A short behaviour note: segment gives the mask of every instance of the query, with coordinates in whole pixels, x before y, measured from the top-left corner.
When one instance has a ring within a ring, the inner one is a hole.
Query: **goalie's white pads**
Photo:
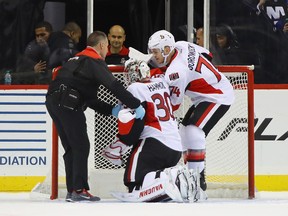
[[[169,183],[167,182],[162,182],[158,181],[160,182],[156,182],[148,187],[140,190],[134,191],[130,193],[116,192],[111,192],[111,195],[115,197],[117,199],[124,202],[165,202],[167,199],[167,188],[169,187]],[[170,197],[169,200],[171,200]]]
[[[128,55],[130,59],[132,59],[146,62],[147,63],[149,62],[153,55],[154,54],[145,54],[139,51],[132,47],[129,47],[129,53]]]
[[[173,168],[168,168],[164,170],[164,172],[168,173],[166,174],[171,176],[170,178],[172,182],[176,183],[175,184],[178,188],[180,192],[182,198],[184,202],[196,202],[199,200],[200,192],[200,176],[199,172],[195,172],[194,170],[190,170],[185,166],[178,166],[177,169]]]
[[[146,175],[144,179],[143,186],[140,190],[134,190],[133,192],[129,193],[115,192],[111,192],[111,195],[115,197],[117,199],[124,202],[164,202],[171,201],[171,200],[175,202],[183,202],[183,200],[180,193],[179,192],[178,188],[169,181],[168,177],[164,175],[160,178],[155,178],[155,173],[157,172],[151,172]],[[152,184],[147,185],[149,186],[144,186],[144,182],[146,181],[151,183],[150,178],[150,177],[153,179]]]
[[[114,164],[120,166],[123,164],[123,160],[122,156],[130,149],[130,146],[128,146],[123,143],[116,137],[115,141],[109,145],[104,148],[102,154],[103,157],[110,161]]]
[[[165,202],[169,201],[176,202],[196,202],[198,199],[200,186],[198,187],[196,186],[200,184],[200,182],[197,183],[196,173],[193,173],[185,167],[179,166],[177,167],[167,168],[161,172],[159,178],[155,178],[157,172],[151,172],[146,175],[143,181],[142,188],[139,190],[135,190],[130,193],[112,192],[111,194],[116,198],[122,201],[127,202]]]

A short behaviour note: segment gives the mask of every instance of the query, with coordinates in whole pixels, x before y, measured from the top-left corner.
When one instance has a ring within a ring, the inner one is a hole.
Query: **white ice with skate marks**
[[[180,215],[223,216],[254,216],[258,215],[263,216],[272,216],[270,215],[284,216],[288,216],[288,192],[280,192],[276,193],[272,192],[257,192],[257,198],[251,200],[247,199],[220,199],[212,198],[205,201],[199,201],[195,203],[132,203],[122,202],[115,199],[104,199],[98,202],[84,203],[69,203],[64,201],[64,199],[51,200],[47,199],[39,200],[31,200],[29,194],[30,193],[0,193],[0,216],[47,216],[80,216],[84,215],[111,216],[176,216]]]

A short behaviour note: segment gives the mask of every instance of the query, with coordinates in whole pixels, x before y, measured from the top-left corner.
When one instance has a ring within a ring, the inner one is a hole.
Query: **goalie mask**
[[[130,59],[125,62],[125,71],[128,73],[125,73],[126,77],[126,81],[128,82],[128,85],[135,82],[140,81],[143,79],[148,78],[150,78],[150,68],[147,64],[147,63],[143,61],[139,61],[131,59]]]
[[[167,65],[167,58],[174,49],[175,47],[175,40],[173,35],[169,32],[165,30],[161,30],[156,32],[149,38],[148,45],[148,53],[151,54],[153,49],[159,49],[162,54],[163,58],[164,56],[164,61],[162,64],[158,64],[152,56],[152,60],[151,58],[153,64],[155,64],[160,67]],[[166,46],[170,47],[170,51],[169,53],[165,55],[164,50],[165,47],[168,47]]]

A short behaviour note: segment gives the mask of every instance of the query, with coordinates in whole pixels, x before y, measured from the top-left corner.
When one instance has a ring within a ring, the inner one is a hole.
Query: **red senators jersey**
[[[199,46],[195,46],[195,44],[183,41],[176,42],[176,53],[173,57],[165,73],[165,79],[170,87],[171,95],[170,99],[173,107],[179,107],[183,100],[184,94],[191,98],[192,102],[195,106],[204,101],[227,105],[231,105],[234,100],[234,93],[233,88],[228,79],[220,72],[216,69],[210,61],[200,53],[204,51],[199,50]]]
[[[146,104],[145,126],[139,139],[144,139],[148,137],[152,137],[160,141],[168,147],[178,151],[182,151],[182,148],[177,122],[172,114],[172,109],[169,96],[170,95],[169,88],[167,84],[164,79],[159,77],[160,78],[151,78],[150,82],[144,82],[146,83],[138,82],[134,83],[130,85],[127,89],[129,91],[137,98],[141,101],[141,103],[145,102]]]

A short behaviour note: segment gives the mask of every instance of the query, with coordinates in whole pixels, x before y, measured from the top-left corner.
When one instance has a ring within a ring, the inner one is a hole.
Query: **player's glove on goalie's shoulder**
[[[141,104],[139,107],[135,109],[136,118],[135,116],[136,119],[141,119],[142,120],[144,118],[145,114],[145,110]]]

